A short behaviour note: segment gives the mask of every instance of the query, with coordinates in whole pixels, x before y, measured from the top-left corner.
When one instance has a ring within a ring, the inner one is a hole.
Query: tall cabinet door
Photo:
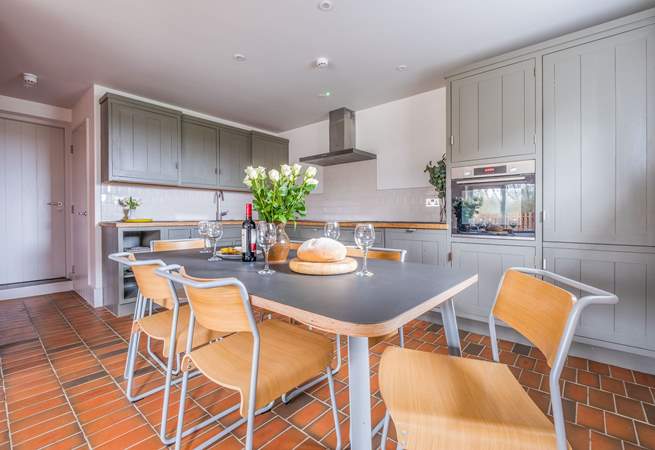
[[[452,98],[452,132],[453,140],[451,161],[457,162],[516,155],[526,155],[535,153],[535,59],[530,59],[476,75],[453,81],[451,86]]]
[[[111,175],[112,179],[131,181],[141,181],[169,183],[178,184],[178,166],[180,146],[179,116],[149,110],[136,106],[116,102],[111,104],[111,120],[109,141],[111,147],[112,171]]]
[[[219,160],[219,183],[221,187],[240,189],[248,189],[243,183],[245,175],[245,169],[252,163],[252,158],[249,133],[239,130],[224,128],[220,128],[220,135]]]
[[[547,55],[543,58],[544,162],[544,241],[641,245],[655,246],[655,88],[655,26],[647,27]]]
[[[289,160],[288,151],[289,153],[289,145],[288,140],[253,132],[252,135],[252,162],[253,166],[262,166],[268,169],[274,168],[279,169],[280,164],[287,164]]]
[[[218,183],[218,149],[219,139],[217,127],[207,126],[192,121],[182,120],[182,129],[181,183],[184,185],[190,185],[204,187],[216,187]]]

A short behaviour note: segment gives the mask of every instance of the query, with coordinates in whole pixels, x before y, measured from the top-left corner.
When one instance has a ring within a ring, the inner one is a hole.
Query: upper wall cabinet
[[[535,129],[535,60],[532,59],[453,81],[451,86],[452,162],[468,161],[508,156],[534,154],[536,145]]]
[[[182,141],[181,164],[181,185],[213,188],[218,185],[218,165],[219,131],[215,124],[184,116],[182,120]]]
[[[252,164],[251,136],[249,132],[233,128],[221,127],[220,132],[219,161],[219,184],[221,187],[237,189],[248,189],[243,183],[246,167]]]
[[[544,163],[544,241],[638,245],[655,246],[655,25],[639,29],[546,55],[543,59]]]
[[[277,168],[282,164],[288,164],[289,158],[289,141],[285,139],[256,132],[252,132],[252,162],[253,166],[262,166],[268,169]]]
[[[163,184],[177,184],[179,176],[178,165],[180,154],[180,119],[181,115],[177,112],[110,94],[106,94],[101,100],[101,118],[102,124],[101,137],[102,181],[118,181]]]

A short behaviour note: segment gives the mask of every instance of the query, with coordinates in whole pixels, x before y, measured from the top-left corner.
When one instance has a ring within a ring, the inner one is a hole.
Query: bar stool
[[[157,269],[157,274],[184,286],[190,306],[189,331],[182,366],[183,373],[175,448],[180,448],[184,418],[186,395],[190,370],[196,368],[210,380],[219,385],[240,392],[241,402],[220,413],[220,418],[239,409],[241,418],[201,445],[198,449],[207,447],[222,438],[243,423],[247,423],[246,449],[251,450],[253,446],[254,420],[255,415],[271,408],[275,400],[287,391],[324,371],[327,375],[338,449],[341,442],[333,380],[330,365],[332,358],[332,345],[330,340],[322,335],[282,321],[273,319],[257,323],[254,317],[248,293],[244,285],[235,278],[208,280],[189,277],[178,264]],[[208,330],[225,330],[233,333],[220,341],[195,349],[193,345],[194,326],[196,321]]]
[[[124,375],[127,380],[126,395],[129,401],[134,402],[164,390],[162,417],[159,436],[163,443],[169,445],[175,439],[166,436],[166,426],[171,385],[181,383],[181,377],[173,381],[172,376],[179,372],[180,362],[179,355],[185,348],[190,309],[188,305],[181,305],[172,285],[154,273],[157,268],[165,266],[163,261],[154,259],[137,261],[132,253],[117,253],[109,255],[109,259],[131,268],[136,280],[138,291]],[[139,394],[133,395],[134,373],[141,332],[148,338],[147,352],[166,373],[164,384]],[[222,338],[226,333],[206,329],[198,325],[195,330],[193,343],[194,347]],[[167,357],[167,362],[162,361],[150,348],[150,339],[163,341],[163,355]],[[161,308],[161,311],[153,310],[153,303]],[[173,370],[173,360],[177,360],[177,367]]]
[[[580,315],[585,307],[596,304],[610,305],[619,302],[616,295],[544,270],[525,268],[511,268],[504,273],[489,318],[490,335],[494,362],[454,357],[391,347],[387,348],[381,358],[379,376],[381,393],[387,407],[381,449],[385,448],[390,416],[394,420],[400,448],[417,449],[457,448],[462,449],[552,449],[564,450],[568,448],[560,391],[559,380]],[[551,367],[549,379],[554,426],[533,402],[506,365],[498,363],[499,353],[495,327],[496,317],[518,331],[545,355],[547,364]],[[544,277],[571,288],[591,294],[579,299],[564,289],[535,277]]]

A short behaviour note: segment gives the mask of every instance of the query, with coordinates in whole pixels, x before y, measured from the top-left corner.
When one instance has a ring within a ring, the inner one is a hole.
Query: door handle
[[[79,212],[78,215],[83,216],[87,216],[88,214],[88,212],[86,211],[82,211],[84,212]]]
[[[48,206],[52,206],[60,208],[63,207],[63,202],[48,202],[47,204]]]

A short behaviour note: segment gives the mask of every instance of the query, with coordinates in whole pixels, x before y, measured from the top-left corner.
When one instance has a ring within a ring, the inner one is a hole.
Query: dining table
[[[456,295],[477,282],[477,273],[455,268],[416,263],[381,260],[368,260],[368,268],[374,275],[361,278],[353,273],[326,276],[304,275],[291,271],[287,262],[270,265],[276,271],[271,275],[261,275],[257,272],[263,267],[263,261],[250,262],[228,259],[210,262],[207,255],[195,250],[179,250],[173,251],[136,253],[137,260],[150,259],[161,260],[165,263],[182,265],[190,276],[204,278],[236,277],[244,284],[250,296],[252,305],[283,315],[320,330],[347,337],[348,348],[350,435],[351,448],[355,450],[371,450],[372,444],[369,338],[388,335],[411,321],[436,308],[440,310],[449,353],[461,357],[460,341],[456,318],[454,300]]]

